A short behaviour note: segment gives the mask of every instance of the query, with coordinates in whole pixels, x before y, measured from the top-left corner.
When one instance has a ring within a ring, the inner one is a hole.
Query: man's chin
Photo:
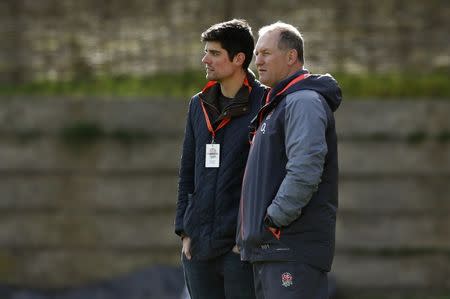
[[[216,76],[208,75],[207,73],[206,78],[207,80],[212,81],[218,81],[218,78]]]
[[[214,76],[210,74],[207,73],[205,76],[207,80],[213,80],[213,78]]]
[[[259,77],[259,81],[263,84],[267,86],[271,86],[269,84],[271,83],[263,77],[261,77],[263,78]]]

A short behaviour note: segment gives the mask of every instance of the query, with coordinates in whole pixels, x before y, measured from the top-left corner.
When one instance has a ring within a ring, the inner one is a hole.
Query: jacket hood
[[[323,96],[327,102],[332,111],[336,111],[340,104],[342,100],[342,93],[340,88],[336,80],[329,74],[311,74],[304,79],[294,84],[279,94],[277,91],[282,90],[293,80],[297,77],[308,72],[305,70],[303,70],[282,81],[277,85],[272,93],[278,95],[285,95],[301,90],[313,90],[317,92]]]

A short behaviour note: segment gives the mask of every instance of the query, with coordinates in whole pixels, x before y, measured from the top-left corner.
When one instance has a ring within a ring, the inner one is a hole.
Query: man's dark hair
[[[243,64],[243,70],[247,69],[252,59],[254,47],[254,40],[251,28],[247,22],[247,21],[240,19],[233,19],[233,20],[213,25],[201,34],[201,42],[220,42],[221,46],[227,51],[231,62],[237,53],[243,52],[245,55],[245,60]]]

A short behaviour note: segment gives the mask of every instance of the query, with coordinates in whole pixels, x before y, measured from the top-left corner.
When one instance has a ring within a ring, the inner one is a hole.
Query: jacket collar
[[[222,119],[226,117],[234,117],[246,114],[249,112],[249,100],[252,87],[255,83],[255,79],[254,74],[247,70],[247,75],[241,88],[240,88],[231,104],[227,106],[220,115],[218,102],[221,91],[220,90],[220,84],[216,81],[209,81],[205,86],[199,95],[200,98],[208,109],[209,111],[213,113],[215,119],[214,122],[220,121]]]
[[[298,71],[292,75],[276,84],[275,87],[270,90],[270,95],[269,102],[273,101],[273,99],[280,95],[283,95],[290,92],[289,91],[290,87],[288,87],[290,83],[301,75],[309,73],[307,69],[303,69]],[[287,86],[288,88],[286,89]]]

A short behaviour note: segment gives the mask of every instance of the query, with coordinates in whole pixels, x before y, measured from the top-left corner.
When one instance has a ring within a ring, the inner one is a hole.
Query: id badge
[[[218,168],[220,165],[220,144],[214,144],[216,143],[212,144],[206,144],[206,148],[205,167],[208,168]]]

